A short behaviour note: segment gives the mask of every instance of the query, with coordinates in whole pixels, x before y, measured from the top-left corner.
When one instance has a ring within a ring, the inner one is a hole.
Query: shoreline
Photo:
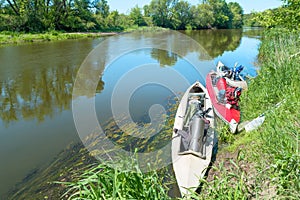
[[[121,33],[122,32],[78,32],[62,33],[58,32],[38,33],[28,33],[6,32],[0,32],[0,47],[3,46],[17,44],[25,44],[43,42],[57,41],[64,40],[74,39],[91,38],[104,37],[117,35]]]
[[[57,41],[75,39],[92,38],[103,37],[114,36],[116,35],[129,33],[135,31],[155,31],[168,30],[168,29],[152,26],[154,27],[145,27],[129,28],[119,32],[115,31],[109,32],[67,32],[51,31],[44,33],[30,33],[12,32],[4,31],[0,32],[0,47],[9,45],[24,44],[43,42]]]

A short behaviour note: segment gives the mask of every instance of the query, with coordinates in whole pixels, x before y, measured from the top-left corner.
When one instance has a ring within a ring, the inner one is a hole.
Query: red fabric
[[[236,97],[235,94],[235,92],[234,94],[236,87],[228,87],[227,86],[225,95],[226,99],[226,103],[233,105],[238,105],[239,95],[238,93]]]
[[[214,76],[216,75],[213,71],[206,76],[206,84],[207,90],[212,102],[214,110],[217,116],[221,118],[223,120],[228,123],[233,119],[238,123],[240,120],[240,111],[233,108],[227,109],[225,106],[225,104],[219,103],[217,97],[217,93],[215,93],[214,87],[212,83],[212,76]]]
[[[218,80],[216,85],[218,90],[220,91],[221,90],[225,90],[226,88],[226,82],[225,78],[219,78],[219,80]]]

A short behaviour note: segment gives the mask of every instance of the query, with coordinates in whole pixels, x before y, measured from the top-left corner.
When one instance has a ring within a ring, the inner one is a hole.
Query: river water
[[[73,40],[0,47],[0,166],[0,197],[22,180],[32,170],[48,164],[60,151],[64,149],[72,142],[78,142],[94,130],[94,120],[102,126],[110,119],[126,116],[134,123],[151,123],[163,121],[162,116],[168,113],[168,108],[174,103],[169,99],[174,96],[180,97],[189,84],[197,80],[204,84],[205,76],[215,65],[219,59],[228,66],[233,66],[237,62],[245,66],[243,73],[252,76],[256,76],[256,69],[255,64],[260,42],[260,31],[246,30],[203,30],[180,32],[167,31],[159,33],[146,33],[124,34],[107,38]]]

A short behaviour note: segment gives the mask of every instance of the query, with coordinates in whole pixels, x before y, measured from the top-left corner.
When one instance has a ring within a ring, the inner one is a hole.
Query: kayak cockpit
[[[207,131],[209,127],[209,120],[206,119],[205,116],[209,111],[205,110],[205,92],[200,89],[199,91],[197,87],[193,87],[190,92],[187,104],[187,108],[185,114],[183,122],[183,126],[182,130],[173,130],[181,136],[181,140],[178,155],[182,155],[191,154],[200,158],[205,159],[206,157],[205,147]]]

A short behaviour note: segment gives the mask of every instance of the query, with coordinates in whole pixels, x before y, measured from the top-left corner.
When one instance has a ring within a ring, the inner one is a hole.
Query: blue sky
[[[228,2],[237,2],[243,7],[244,11],[244,13],[249,13],[252,11],[262,11],[266,9],[280,7],[278,6],[282,5],[282,1],[280,0],[225,0]],[[111,11],[113,10],[117,10],[122,13],[128,14],[130,11],[130,9],[137,5],[140,7],[142,7],[147,4],[148,4],[152,1],[150,0],[107,0]],[[192,4],[197,4],[203,0],[187,0]]]

